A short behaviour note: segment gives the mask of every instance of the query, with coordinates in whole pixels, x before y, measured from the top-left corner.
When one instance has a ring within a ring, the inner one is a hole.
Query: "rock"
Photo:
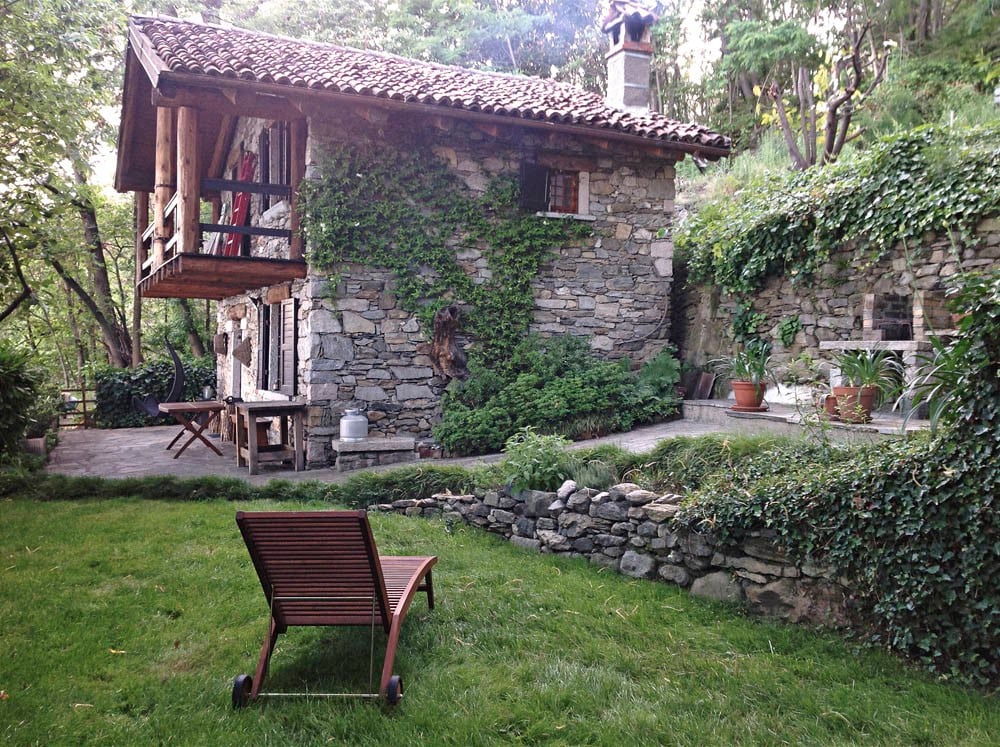
[[[747,588],[747,599],[753,612],[764,615],[781,618],[793,623],[806,622],[828,625],[842,624],[846,619],[845,596],[842,589],[826,583],[803,583],[788,579],[781,579],[762,586],[753,585]]]
[[[681,543],[682,549],[689,555],[698,557],[709,558],[713,555],[714,551],[710,543],[711,541],[708,535],[701,534],[694,532],[690,532],[683,539]]]
[[[515,524],[516,529],[519,534],[525,537],[530,537],[534,535],[536,527],[536,522],[530,519],[522,517],[517,520]]]
[[[788,557],[782,550],[775,545],[773,541],[762,537],[751,537],[743,540],[741,547],[746,554],[763,560],[784,564],[788,563]]]
[[[695,579],[691,586],[690,593],[694,596],[718,601],[731,602],[740,602],[743,598],[742,587],[729,571],[718,571]]]
[[[634,491],[641,490],[640,486],[633,483],[622,483],[612,487],[608,492],[610,500],[616,501],[626,499],[628,494]]]
[[[342,326],[345,334],[376,334],[376,324],[354,312],[346,310],[342,312]]]
[[[595,553],[590,556],[590,563],[599,567],[617,571],[619,562],[617,558],[614,558],[602,553]]]
[[[591,516],[608,520],[614,522],[619,522],[627,520],[627,506],[616,502],[609,502],[596,505],[592,505],[589,512]]]
[[[526,490],[523,495],[525,508],[525,515],[529,517],[541,517],[548,516],[548,508],[555,499],[555,493],[531,490]]]
[[[799,571],[792,566],[786,566],[764,562],[751,557],[743,556],[726,558],[725,565],[752,573],[772,576],[777,577],[798,577]]]
[[[676,505],[664,503],[650,503],[641,508],[649,520],[660,523],[673,519],[675,515],[679,512],[680,507]]]
[[[550,504],[547,508],[549,515],[558,517],[565,509],[565,503],[561,500],[556,500]]]
[[[510,542],[514,545],[524,549],[531,550],[536,552],[540,550],[542,542],[538,540],[519,536],[512,536]]]
[[[681,586],[687,586],[690,582],[690,573],[683,567],[668,564],[664,564],[659,567],[658,573],[659,577],[668,582]]]
[[[588,514],[591,503],[590,491],[586,490],[578,490],[568,497],[566,504],[567,510],[583,514]]]
[[[594,547],[594,541],[588,537],[582,537],[572,541],[572,546],[573,550],[583,553],[589,553],[593,551]]]
[[[513,524],[518,518],[511,512],[500,509],[494,509],[489,516],[490,520],[503,524]]]
[[[643,522],[637,527],[636,532],[640,537],[648,538],[657,537],[657,526],[651,522]]]
[[[640,490],[633,490],[626,495],[626,498],[631,505],[636,506],[645,505],[658,498],[657,494],[650,491],[638,489]]]
[[[606,490],[601,492],[597,493],[590,496],[591,505],[598,504],[602,504],[610,499],[610,494]]]
[[[656,561],[653,557],[639,553],[630,550],[624,553],[621,559],[620,566],[620,572],[625,575],[636,578],[652,578],[656,570]]]
[[[576,482],[572,480],[566,480],[559,488],[556,493],[557,498],[565,501],[569,496],[577,491],[578,487]]]
[[[611,547],[624,545],[627,541],[625,537],[617,536],[609,534],[599,534],[594,537],[595,544],[602,547]]]
[[[569,550],[569,540],[564,536],[554,531],[542,530],[538,530],[537,535],[543,545],[554,551]]]

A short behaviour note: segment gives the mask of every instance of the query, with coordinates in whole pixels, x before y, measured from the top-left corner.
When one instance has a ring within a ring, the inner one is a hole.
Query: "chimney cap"
[[[659,17],[659,0],[610,0],[609,9],[601,25],[602,32],[611,35],[613,44],[617,44],[621,36],[621,28],[624,26],[629,41],[638,42],[643,41],[649,27],[656,23]]]

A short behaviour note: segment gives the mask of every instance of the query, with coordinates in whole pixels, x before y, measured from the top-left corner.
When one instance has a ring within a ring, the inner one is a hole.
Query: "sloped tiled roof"
[[[436,106],[503,117],[585,127],[640,137],[662,146],[681,145],[684,150],[727,150],[731,144],[729,138],[702,126],[679,122],[655,113],[638,115],[607,106],[602,96],[550,79],[477,71],[326,44],[307,42],[229,27],[194,23],[169,18],[133,16],[131,33],[139,35],[165,71],[179,79],[187,75],[236,80]]]

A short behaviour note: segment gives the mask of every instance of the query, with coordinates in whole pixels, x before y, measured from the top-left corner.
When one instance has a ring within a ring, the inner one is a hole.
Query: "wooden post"
[[[148,258],[148,254],[144,239],[144,234],[149,224],[149,193],[144,191],[135,193],[135,279],[133,294],[132,334],[132,366],[138,366],[142,363],[141,340],[141,295],[139,288],[143,272],[143,266]]]
[[[158,106],[156,121],[154,202],[154,231],[152,243],[154,270],[163,264],[166,244],[172,235],[172,228],[168,223],[165,213],[166,206],[172,195],[174,188],[174,150],[173,146],[174,136],[173,109]]]
[[[179,235],[177,246],[177,253],[199,253],[200,192],[198,154],[198,110],[192,107],[180,107],[178,111],[177,134],[177,173],[178,197],[175,230]]]
[[[298,195],[300,183],[304,176],[305,172],[307,129],[307,120],[301,119],[290,122],[290,155],[291,159],[290,170],[291,204],[289,225],[292,233],[289,255],[290,260],[302,260],[304,255],[304,243],[301,234],[301,225],[299,213],[299,199]]]

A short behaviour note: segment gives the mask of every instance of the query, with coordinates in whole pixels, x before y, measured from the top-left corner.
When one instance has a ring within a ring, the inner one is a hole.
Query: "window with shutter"
[[[259,387],[295,397],[297,380],[297,299],[292,298],[273,304],[261,305],[260,336],[260,344]]]
[[[520,190],[519,207],[524,210],[533,212],[546,211],[548,207],[548,169],[535,163],[522,162],[521,167]]]
[[[297,370],[296,372],[297,328],[296,299],[292,298],[281,302],[279,314],[281,321],[277,360],[279,375],[277,390],[292,397],[296,394]]]
[[[521,162],[519,207],[524,210],[539,213],[555,213],[582,218],[589,215],[589,172],[583,172],[550,168],[533,162]]]

